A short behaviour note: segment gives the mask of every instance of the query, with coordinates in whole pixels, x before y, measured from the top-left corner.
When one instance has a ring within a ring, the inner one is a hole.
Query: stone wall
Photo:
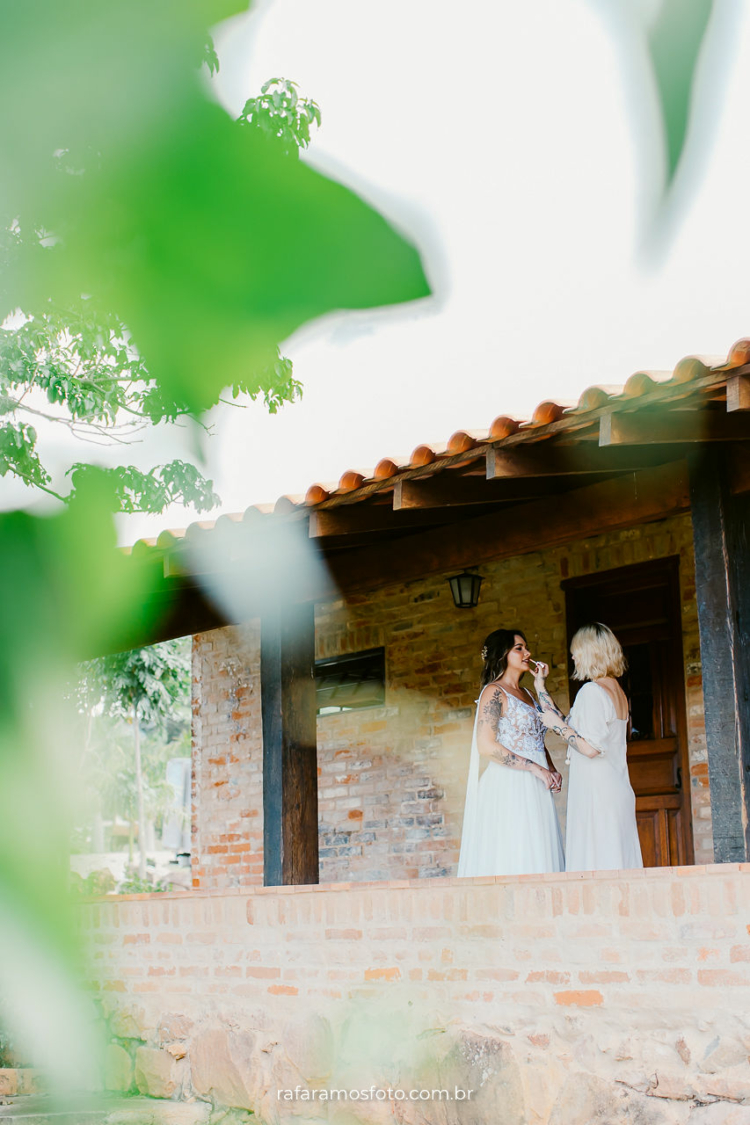
[[[89,973],[109,1028],[109,1085],[162,1097],[203,1099],[256,1112],[260,1121],[313,1120],[492,1125],[584,1125],[594,1121],[648,1125],[746,1125],[750,1116],[750,937],[750,864],[607,873],[464,880],[443,878],[386,884],[247,889],[100,900],[80,907],[93,958]],[[403,1098],[324,1106],[321,1090],[404,1090]],[[473,1090],[468,1104],[434,1100],[413,1102],[410,1090]],[[307,1090],[307,1100],[286,1100],[279,1090]]]
[[[317,657],[340,655],[383,646],[386,652],[386,702],[384,707],[320,717],[318,724],[320,867],[322,881],[422,878],[453,874],[458,856],[471,728],[481,662],[479,654],[484,636],[499,625],[523,627],[535,655],[551,664],[550,687],[562,704],[568,701],[565,601],[560,586],[562,579],[672,555],[679,555],[695,858],[699,864],[713,859],[691,525],[687,514],[480,567],[485,578],[480,605],[473,611],[456,611],[444,575],[390,587],[318,607],[316,618]],[[218,630],[195,638],[195,886],[209,888],[262,882],[260,756],[257,630]],[[565,751],[547,738],[558,765],[562,766]],[[564,821],[565,790],[558,807]]]

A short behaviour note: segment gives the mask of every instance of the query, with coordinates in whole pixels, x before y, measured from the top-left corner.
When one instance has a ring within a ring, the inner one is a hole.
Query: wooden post
[[[698,611],[715,862],[746,861],[750,852],[750,642],[750,553],[748,543],[750,520],[750,496],[732,496],[727,457],[720,449],[705,449],[691,458],[690,475],[696,573],[696,594]]]
[[[316,750],[316,705],[314,675],[314,604],[272,606],[261,619],[261,690],[263,746],[264,874],[265,886],[318,883],[317,763]]]

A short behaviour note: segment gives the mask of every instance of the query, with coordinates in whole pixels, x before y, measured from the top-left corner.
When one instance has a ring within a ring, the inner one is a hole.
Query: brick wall
[[[135,1079],[142,1092],[173,1097],[200,1097],[253,1110],[264,1121],[277,1121],[306,1107],[279,1105],[278,1087],[444,1086],[450,1081],[477,1092],[472,1121],[509,1125],[566,1125],[597,1120],[684,1123],[714,1125],[731,1119],[696,1111],[697,1104],[750,1102],[750,1026],[746,1016],[750,982],[750,864],[467,880],[442,878],[385,884],[243,889],[175,895],[115,897],[81,906],[91,957],[90,975],[105,1016],[120,1089]],[[405,1107],[396,1120],[447,1123],[465,1119],[433,1105],[427,1117]],[[381,1117],[357,1113],[346,1121],[394,1121],[391,1105]]]
[[[485,578],[480,605],[474,611],[456,611],[444,575],[319,606],[315,617],[318,658],[386,647],[386,706],[320,717],[318,724],[321,881],[426,878],[454,873],[458,854],[471,729],[481,663],[479,654],[484,636],[499,625],[523,627],[534,654],[551,664],[550,686],[557,699],[567,705],[567,664],[565,606],[560,580],[671,555],[679,555],[695,855],[697,864],[712,861],[712,845],[691,526],[687,515],[480,567]],[[260,880],[261,809],[257,631],[220,630],[195,638],[196,705],[195,756],[196,887],[242,886]],[[554,757],[561,768],[565,752],[548,737]],[[251,861],[239,862],[235,848],[249,845]],[[564,821],[564,795],[558,807]],[[228,812],[237,813],[226,827]]]
[[[262,735],[260,711],[260,674],[259,629],[256,622],[245,626],[215,630],[194,637],[192,661],[193,701],[192,842],[193,885],[207,890],[263,882],[262,777]]]

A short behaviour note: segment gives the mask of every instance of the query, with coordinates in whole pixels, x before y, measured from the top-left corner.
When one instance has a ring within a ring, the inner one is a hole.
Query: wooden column
[[[318,883],[318,851],[316,709],[314,674],[314,604],[272,606],[261,618],[261,690],[263,746],[264,876],[265,886]]]
[[[750,496],[732,495],[728,458],[723,451],[713,448],[694,454],[689,465],[696,568],[696,594],[698,610],[715,861],[720,862],[746,861],[750,852],[750,643],[750,554],[747,535],[750,527]]]

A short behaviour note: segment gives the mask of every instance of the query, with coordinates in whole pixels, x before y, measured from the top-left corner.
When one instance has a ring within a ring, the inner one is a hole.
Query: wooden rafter
[[[541,446],[528,446],[511,450],[495,447],[488,448],[486,456],[486,476],[491,481],[507,481],[519,478],[539,478],[642,470],[661,462],[675,459],[676,454],[674,446],[647,446],[639,448],[605,449],[599,448],[594,441],[560,444],[545,443]],[[542,486],[549,489],[548,483]]]
[[[339,589],[346,591],[406,581],[488,561],[517,556],[602,532],[666,517],[689,508],[687,470],[684,461],[679,461],[617,478],[511,508],[501,517],[496,513],[467,520],[450,529],[450,535],[442,528],[416,534],[399,543],[397,552],[388,544],[379,544],[368,549],[352,551],[340,558],[331,555],[328,560],[331,576]]]
[[[750,418],[744,413],[726,413],[720,410],[697,410],[655,414],[611,412],[602,416],[599,427],[599,443],[600,447],[648,445],[656,443],[665,444],[680,444],[729,441],[745,441],[750,439]]]
[[[440,521],[440,515],[434,511],[413,511],[395,512],[390,504],[361,504],[330,509],[314,510],[310,513],[309,538],[321,539],[381,532],[398,531],[433,525]]]
[[[726,389],[726,408],[728,412],[743,411],[750,410],[750,374],[735,374],[728,379]]]
[[[536,481],[512,481],[505,485],[488,482],[484,476],[463,476],[442,473],[428,479],[398,481],[394,487],[393,496],[393,507],[395,511],[402,512],[498,502],[537,498],[548,491],[548,487]]]

